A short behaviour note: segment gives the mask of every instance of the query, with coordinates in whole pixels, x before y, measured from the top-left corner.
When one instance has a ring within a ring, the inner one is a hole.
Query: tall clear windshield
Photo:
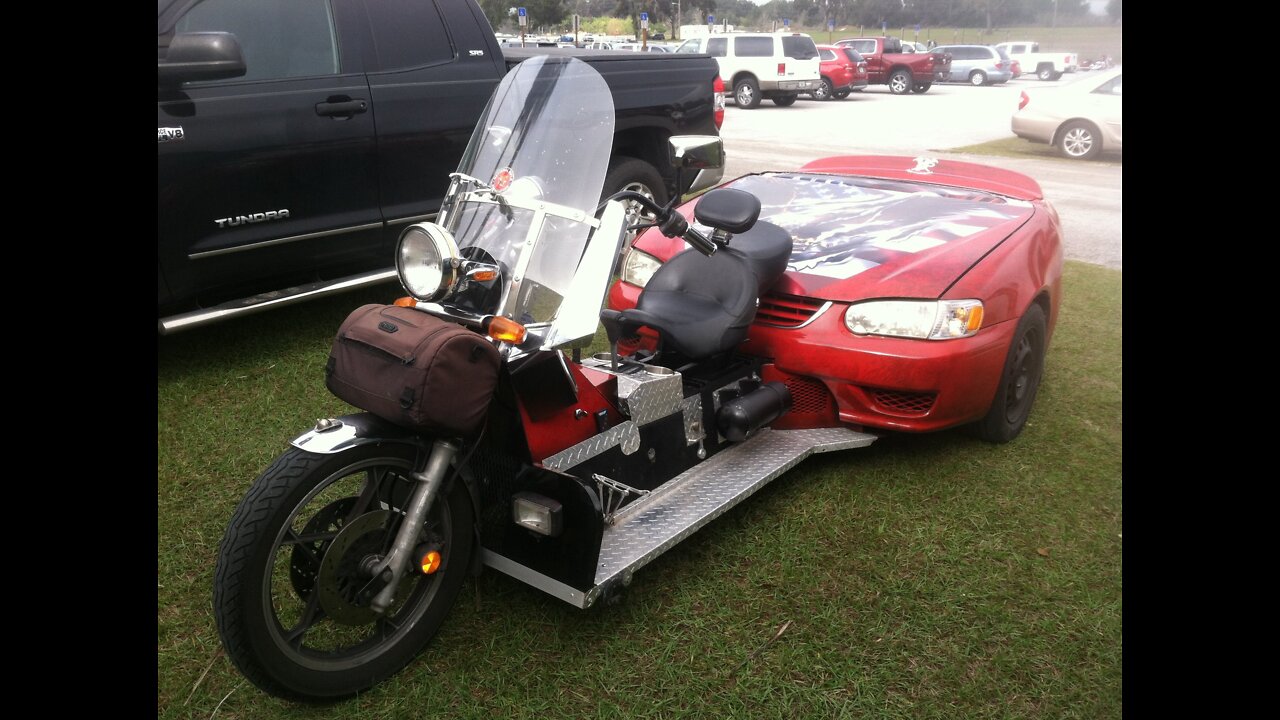
[[[515,66],[498,86],[474,132],[458,172],[475,180],[459,180],[456,191],[446,202],[444,221],[465,257],[498,263],[505,285],[500,312],[526,324],[552,321],[568,294],[591,235],[595,212],[601,197],[613,137],[614,115],[611,92],[602,77],[590,66],[575,58],[543,56],[529,59]]]

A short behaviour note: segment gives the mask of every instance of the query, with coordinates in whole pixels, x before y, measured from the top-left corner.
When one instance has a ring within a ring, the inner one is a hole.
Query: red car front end
[[[873,428],[919,432],[953,427],[981,419],[992,405],[1019,319],[1033,302],[1044,307],[1049,336],[1055,323],[1061,288],[1062,253],[1057,213],[1041,197],[1037,183],[1019,174],[973,164],[912,158],[862,157],[819,160],[797,172],[748,175],[729,183],[762,199],[761,219],[789,230],[795,243],[786,275],[763,296],[743,352],[766,359],[765,379],[786,382],[794,399],[793,411],[773,424],[777,428],[820,427],[844,423]],[[935,338],[894,336],[862,327],[864,311],[906,308],[912,312],[939,308],[937,316],[977,304],[977,325]],[[640,293],[644,267],[659,264],[687,246],[650,231],[639,237],[624,266],[623,278],[610,290],[610,308],[633,308]],[[694,202],[681,209],[691,219]]]

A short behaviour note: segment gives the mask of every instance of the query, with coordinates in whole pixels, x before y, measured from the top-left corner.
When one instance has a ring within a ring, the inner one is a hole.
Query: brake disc
[[[320,570],[321,558],[325,557],[329,545],[334,538],[325,538],[294,545],[290,563],[290,577],[293,588],[300,598],[308,598],[315,586],[315,582]],[[302,538],[340,531],[343,522],[357,501],[358,497],[352,496],[334,501],[319,510],[306,524],[301,533]]]
[[[322,560],[316,586],[321,607],[327,616],[338,623],[348,625],[362,625],[372,623],[379,615],[367,606],[370,598],[359,598],[359,592],[371,579],[362,569],[364,559],[384,553],[389,525],[394,515],[391,511],[382,510],[364,514],[342,529],[330,545]]]

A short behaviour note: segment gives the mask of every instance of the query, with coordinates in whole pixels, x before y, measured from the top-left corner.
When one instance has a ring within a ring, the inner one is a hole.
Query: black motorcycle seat
[[[693,249],[683,251],[661,266],[654,274],[640,295],[635,308],[617,314],[624,326],[644,325],[658,331],[663,347],[674,350],[692,360],[701,360],[732,349],[745,339],[756,310],[758,287],[751,263],[744,254],[731,247],[722,247],[715,253],[708,257]]]
[[[793,248],[793,241],[788,231],[777,225],[759,219],[752,228],[742,233],[733,235],[728,246],[745,256],[758,280],[758,293],[762,295],[785,273]]]

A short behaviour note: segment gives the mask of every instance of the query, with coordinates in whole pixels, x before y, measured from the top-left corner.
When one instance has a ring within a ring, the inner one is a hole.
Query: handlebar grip
[[[691,246],[706,256],[712,256],[716,251],[718,246],[710,239],[694,228],[690,227],[683,233],[682,238]]]

